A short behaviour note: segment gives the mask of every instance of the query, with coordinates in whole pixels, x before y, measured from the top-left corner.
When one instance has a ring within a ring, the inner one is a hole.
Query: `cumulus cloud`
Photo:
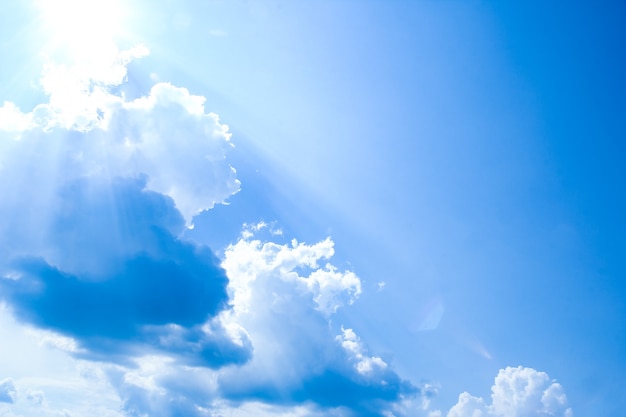
[[[279,244],[252,239],[254,229],[248,228],[243,232],[243,238],[227,251],[223,265],[229,272],[235,309],[246,312],[249,308],[250,285],[259,275],[279,272],[282,281],[290,282],[301,290],[311,294],[316,305],[316,309],[327,316],[337,311],[340,307],[351,304],[357,299],[361,292],[361,283],[357,276],[351,271],[340,272],[331,263],[326,263],[320,268],[319,263],[330,258],[334,255],[334,242],[329,238],[312,245],[303,244],[294,239],[290,244]],[[308,276],[301,276],[297,270],[312,270]]]
[[[124,361],[148,349],[177,356],[180,361],[206,366],[245,361],[252,349],[242,334],[233,342],[230,332],[213,319],[228,306],[227,276],[210,249],[181,239],[181,235],[196,214],[224,201],[240,188],[233,169],[225,159],[225,153],[230,147],[228,128],[213,114],[204,112],[204,98],[168,84],[156,84],[147,96],[128,101],[118,88],[125,80],[127,63],[148,53],[143,46],[122,52],[113,47],[73,66],[50,64],[43,70],[42,85],[50,99],[26,114],[7,101],[0,110],[0,192],[4,196],[0,211],[0,295],[20,320],[64,335],[78,342],[74,354],[111,361]]]
[[[447,417],[572,417],[573,413],[567,402],[567,398],[561,385],[549,377],[546,373],[519,366],[501,369],[496,378],[492,387],[491,404],[487,403],[484,399],[473,396],[466,392],[461,394],[457,403],[448,412]]]
[[[74,65],[47,65],[41,83],[50,100],[25,113],[10,102],[0,108],[0,243],[0,297],[14,318],[36,328],[37,336],[49,346],[65,351],[78,363],[99,363],[94,370],[111,385],[95,384],[98,394],[114,392],[123,416],[203,416],[223,414],[375,416],[387,415],[407,398],[418,395],[420,390],[400,377],[384,359],[371,353],[352,328],[337,327],[331,320],[337,311],[354,303],[362,292],[361,280],[352,271],[342,271],[331,263],[335,248],[331,238],[315,243],[263,241],[255,236],[266,230],[272,240],[283,240],[282,231],[272,224],[247,225],[240,239],[225,250],[224,259],[218,260],[208,247],[183,239],[185,228],[193,225],[193,216],[222,202],[240,189],[235,171],[225,158],[231,144],[228,129],[215,114],[205,112],[203,98],[166,83],[157,83],[146,96],[128,100],[122,92],[128,63],[148,53],[144,47],[123,51],[107,47],[91,61],[82,61]],[[13,411],[29,413],[38,407],[40,415],[70,414],[55,406],[57,396],[40,385],[24,382],[23,398]],[[4,380],[0,388],[0,401],[14,402],[17,394],[12,380]],[[84,413],[119,416],[118,411],[85,410],[84,405],[75,406]]]
[[[238,321],[247,331],[256,351],[253,358],[242,367],[226,369],[220,376],[220,389],[223,396],[234,401],[254,399],[270,403],[299,403],[308,402],[333,410],[347,409],[346,415],[378,415],[405,396],[416,394],[417,389],[408,382],[403,380],[379,357],[367,355],[366,350],[352,329],[333,330],[328,319],[337,309],[354,301],[361,291],[360,280],[351,271],[340,271],[328,261],[333,255],[333,241],[329,238],[311,245],[294,241],[283,244],[261,241],[247,235],[226,249],[223,265],[231,279],[229,289],[233,295],[233,309],[225,319]]]
[[[237,335],[243,335],[252,347],[252,356],[243,364],[212,369],[176,365],[171,359],[156,357],[139,359],[139,368],[118,372],[113,378],[124,408],[129,415],[167,416],[181,414],[188,416],[228,415],[351,416],[382,416],[396,409],[403,400],[418,395],[419,389],[399,377],[383,359],[371,354],[353,329],[333,329],[331,318],[334,310],[352,301],[360,280],[350,271],[340,271],[331,264],[333,241],[329,239],[312,244],[293,242],[282,243],[263,241],[255,237],[265,226],[247,226],[240,240],[226,249],[222,265],[230,278],[228,287],[233,308],[220,312],[219,317],[220,324],[231,332],[231,340],[237,340]],[[319,271],[335,271],[329,278],[338,281],[328,287],[335,296],[332,310],[322,309],[317,301],[322,287],[313,287],[304,282]]]
[[[6,202],[12,209],[37,205],[50,192],[68,180],[85,177],[94,178],[133,177],[145,175],[147,189],[171,197],[188,225],[192,224],[193,216],[220,203],[240,189],[234,169],[226,162],[226,153],[231,146],[228,127],[220,122],[218,116],[204,111],[204,97],[191,95],[186,89],[163,83],[155,84],[148,95],[131,100],[115,90],[125,81],[127,63],[148,53],[146,49],[139,47],[128,51],[105,51],[96,63],[72,66],[51,65],[45,70],[42,84],[49,97],[49,102],[36,106],[30,113],[23,113],[12,103],[6,102],[0,109],[0,172],[4,178],[19,178],[19,183],[4,180],[0,184],[3,195],[13,197]],[[34,185],[38,192],[23,192]],[[38,213],[34,209],[28,214],[34,218]]]

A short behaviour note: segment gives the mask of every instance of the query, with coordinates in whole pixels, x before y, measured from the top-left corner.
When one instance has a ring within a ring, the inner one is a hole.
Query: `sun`
[[[122,23],[124,19],[126,10],[122,5],[120,0],[34,0],[42,22],[41,30],[44,31],[49,40],[48,48],[50,53],[54,53],[58,49],[63,49],[75,56],[95,54],[98,49],[111,43],[124,32]]]

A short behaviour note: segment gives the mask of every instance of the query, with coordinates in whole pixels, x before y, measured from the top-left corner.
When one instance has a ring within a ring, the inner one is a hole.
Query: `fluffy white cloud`
[[[339,272],[332,264],[326,262],[321,268],[319,263],[334,256],[334,242],[329,238],[315,244],[309,245],[292,240],[289,244],[279,244],[252,239],[252,227],[243,232],[243,238],[234,245],[227,249],[222,266],[228,271],[235,311],[249,311],[250,294],[252,282],[269,274],[279,273],[279,279],[291,283],[302,290],[310,293],[316,305],[317,310],[328,316],[335,312],[341,307],[353,303],[361,293],[361,281],[352,271]],[[299,271],[311,271],[308,275],[302,276]]]
[[[352,271],[341,271],[330,262],[335,250],[331,238],[315,243],[261,241],[254,236],[267,228],[271,239],[282,239],[282,231],[264,223],[246,227],[240,240],[226,249],[222,265],[208,248],[182,239],[185,225],[190,226],[195,215],[222,202],[239,190],[239,183],[225,156],[231,145],[228,129],[215,114],[205,112],[204,98],[167,83],[156,83],[147,95],[130,100],[121,92],[129,62],[148,53],[141,47],[124,52],[108,46],[98,53],[72,65],[48,65],[41,83],[50,100],[25,113],[9,102],[0,107],[0,248],[0,296],[5,303],[0,320],[17,320],[35,328],[28,337],[45,347],[45,358],[61,355],[68,366],[58,373],[61,379],[32,377],[35,371],[11,367],[13,380],[5,380],[0,387],[0,413],[9,415],[196,416],[222,414],[375,416],[388,415],[400,403],[420,391],[399,377],[382,358],[370,354],[353,329],[337,329],[330,319],[338,309],[352,304],[361,295],[361,281]],[[22,335],[24,329],[12,329],[7,337]],[[89,372],[80,373],[81,364],[91,364]]]
[[[460,394],[457,404],[453,406],[447,415],[449,417],[486,417],[488,412],[483,399],[472,396],[466,392]]]
[[[329,317],[336,308],[352,300],[360,287],[360,281],[351,271],[339,272],[329,263],[333,253],[333,241],[329,239],[312,244],[294,242],[282,243],[263,241],[255,236],[268,227],[261,224],[246,227],[240,240],[226,249],[222,265],[230,278],[228,289],[232,296],[233,308],[220,313],[221,326],[230,332],[232,340],[249,340],[253,348],[253,356],[244,364],[213,369],[182,366],[165,358],[146,358],[138,360],[138,368],[119,373],[113,380],[123,402],[123,408],[130,415],[170,416],[182,413],[189,416],[230,415],[329,416],[386,415],[393,410],[403,410],[399,405],[404,399],[415,396],[419,390],[400,378],[380,357],[369,355],[365,346],[352,329],[333,330]],[[334,271],[325,279],[337,279],[336,285],[310,286],[305,281],[318,272]],[[332,292],[332,308],[323,309],[317,299],[326,291]],[[269,230],[269,236],[276,239],[276,234]]]
[[[0,408],[7,415],[82,415],[167,417],[173,415],[200,417],[219,415],[346,416],[369,415],[373,416],[404,415],[403,401],[416,395],[418,390],[409,383],[400,379],[380,357],[368,354],[367,348],[352,329],[333,330],[328,316],[333,310],[322,311],[316,299],[320,294],[301,281],[319,271],[334,270],[340,283],[349,272],[340,273],[329,263],[332,255],[332,239],[312,244],[264,242],[249,235],[227,249],[224,264],[232,279],[228,288],[231,293],[247,296],[233,298],[234,306],[197,330],[216,343],[210,344],[206,354],[219,354],[221,346],[252,343],[253,355],[245,365],[218,367],[187,365],[182,359],[187,351],[194,358],[203,342],[201,338],[188,337],[184,327],[170,325],[165,333],[158,326],[151,335],[158,339],[159,350],[151,349],[131,350],[133,365],[97,363],[69,358],[59,381],[53,379],[35,380],[22,376],[15,381],[25,394],[9,407]],[[59,336],[50,331],[18,330],[41,348],[59,355],[59,348],[75,356],[77,347],[73,339]],[[357,285],[348,281],[343,290],[350,300]],[[227,333],[226,343],[211,335],[214,331]],[[100,399],[89,401],[85,393]],[[324,259],[325,267],[319,265],[319,259]],[[68,373],[68,366],[76,370]]]
[[[38,105],[30,113],[23,113],[12,103],[6,101],[0,109],[0,171],[4,180],[0,182],[0,189],[10,205],[21,208],[41,204],[41,199],[49,199],[49,193],[68,180],[85,177],[106,179],[114,177],[146,176],[146,189],[171,197],[187,223],[191,226],[193,216],[220,203],[240,189],[234,170],[224,158],[231,145],[228,127],[220,122],[218,116],[204,111],[204,97],[191,95],[186,89],[163,83],[154,85],[149,95],[128,101],[118,87],[125,81],[126,67],[130,61],[149,53],[144,46],[120,52],[114,46],[98,55],[98,60],[71,66],[51,64],[45,69],[42,84],[49,97],[48,103]],[[24,187],[36,186],[38,192],[24,193]],[[38,207],[29,214],[32,218],[42,210]]]
[[[0,107],[0,130],[10,132],[20,132],[30,129],[32,122],[32,114],[23,114],[20,110],[14,103],[5,101],[2,107]]]
[[[231,332],[214,323],[201,326],[227,305],[226,275],[209,249],[179,239],[186,224],[190,226],[194,215],[221,202],[240,189],[234,170],[224,158],[231,145],[227,126],[220,123],[217,115],[204,112],[204,98],[166,83],[156,84],[147,96],[128,101],[119,87],[125,81],[128,62],[149,53],[143,46],[121,52],[111,44],[97,54],[72,65],[48,65],[41,83],[50,100],[23,114],[12,102],[0,107],[0,193],[3,197],[0,213],[0,294],[22,320],[78,339],[80,346],[72,350],[77,354],[108,354],[108,360],[128,354],[140,343],[181,355],[188,362],[221,365],[224,361],[245,361],[249,347],[241,337],[229,342]]]
[[[492,387],[491,404],[487,404],[482,398],[473,397],[467,392],[460,394],[457,404],[452,407],[447,415],[449,417],[573,417],[573,412],[568,406],[566,396],[560,384],[551,379],[546,373],[519,366],[501,369]]]
[[[109,127],[123,142],[119,148],[119,170],[127,175],[147,174],[147,188],[173,198],[177,208],[190,225],[193,216],[214,206],[239,190],[239,182],[234,169],[226,161],[226,152],[230,147],[230,135],[227,125],[222,124],[215,113],[204,113],[204,97],[191,95],[185,88],[178,88],[166,83],[159,83],[152,88],[149,96],[126,103],[113,116]]]
[[[70,65],[48,64],[42,78],[42,86],[49,99],[26,114],[8,101],[0,109],[0,216],[0,302],[0,321],[38,326],[28,331],[45,350],[33,346],[19,326],[3,327],[2,339],[20,341],[13,344],[3,343],[0,358],[19,357],[21,351],[38,352],[31,357],[32,367],[23,362],[0,361],[3,370],[13,377],[19,395],[13,395],[9,380],[3,382],[2,399],[14,402],[0,411],[20,415],[64,415],[64,406],[71,415],[118,415],[119,398],[109,385],[110,365],[97,366],[104,382],[94,382],[55,366],[60,354],[70,369],[84,362],[77,357],[120,363],[118,370],[149,353],[163,355],[178,366],[219,367],[227,363],[246,361],[251,346],[232,324],[224,328],[213,318],[227,306],[226,275],[211,250],[179,238],[195,214],[225,200],[240,188],[233,169],[224,157],[231,147],[228,129],[215,114],[204,112],[204,98],[166,83],[156,84],[146,96],[128,100],[122,92],[129,62],[148,53],[142,46],[123,52],[111,45]],[[112,402],[89,401],[92,392],[95,396]]]
[[[46,65],[43,72],[41,83],[44,92],[49,95],[49,102],[38,106],[34,109],[31,128],[39,127],[47,130],[57,127],[85,132],[95,128],[106,128],[115,107],[126,102],[123,96],[111,93],[111,89],[123,83],[127,73],[127,66],[132,60],[146,56],[149,52],[147,48],[139,46],[126,51],[120,51],[112,44],[107,43],[100,50],[98,54],[92,54],[88,60],[82,60],[71,65],[64,65],[51,62]]]
[[[342,334],[337,336],[336,338],[354,363],[354,366],[358,373],[364,375],[368,375],[378,371],[381,371],[387,368],[387,364],[379,357],[373,356],[367,356],[366,351],[360,339],[352,329],[346,329],[342,328]]]
[[[359,278],[349,270],[341,272],[329,262],[334,253],[333,242],[330,238],[313,244],[300,243],[294,240],[288,243],[264,242],[254,237],[250,227],[240,240],[226,249],[222,265],[230,278],[229,289],[233,296],[233,310],[224,314],[224,321],[236,321],[246,330],[254,347],[254,354],[251,360],[239,368],[225,369],[220,376],[220,388],[225,397],[232,400],[255,399],[269,403],[310,402],[331,412],[344,409],[344,415],[380,415],[406,396],[417,394],[417,389],[399,377],[380,357],[368,355],[365,347],[352,329],[333,330],[329,319],[336,310],[353,302],[362,290]]]

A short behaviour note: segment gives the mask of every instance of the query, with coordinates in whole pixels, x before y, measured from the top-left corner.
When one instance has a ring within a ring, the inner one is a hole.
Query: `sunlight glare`
[[[76,55],[93,55],[101,47],[111,43],[115,37],[121,33],[121,23],[124,11],[119,0],[37,0],[36,5],[43,20],[43,29],[49,34],[52,49],[68,48],[69,52]]]

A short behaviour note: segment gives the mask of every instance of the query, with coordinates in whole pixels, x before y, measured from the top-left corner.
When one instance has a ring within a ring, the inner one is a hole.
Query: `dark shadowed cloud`
[[[13,279],[0,280],[3,296],[19,318],[34,325],[76,338],[87,351],[86,355],[94,354],[102,359],[141,352],[136,344],[171,353],[180,353],[185,362],[208,366],[220,366],[227,362],[240,362],[248,356],[247,348],[235,347],[223,333],[218,323],[214,323],[210,336],[201,326],[228,307],[227,275],[209,248],[181,240],[171,233],[182,229],[184,223],[171,198],[145,189],[145,179],[115,179],[109,182],[96,182],[83,179],[71,183],[59,190],[48,236],[50,240],[50,258],[57,262],[55,266],[41,257],[21,257],[12,261],[9,266]]]

